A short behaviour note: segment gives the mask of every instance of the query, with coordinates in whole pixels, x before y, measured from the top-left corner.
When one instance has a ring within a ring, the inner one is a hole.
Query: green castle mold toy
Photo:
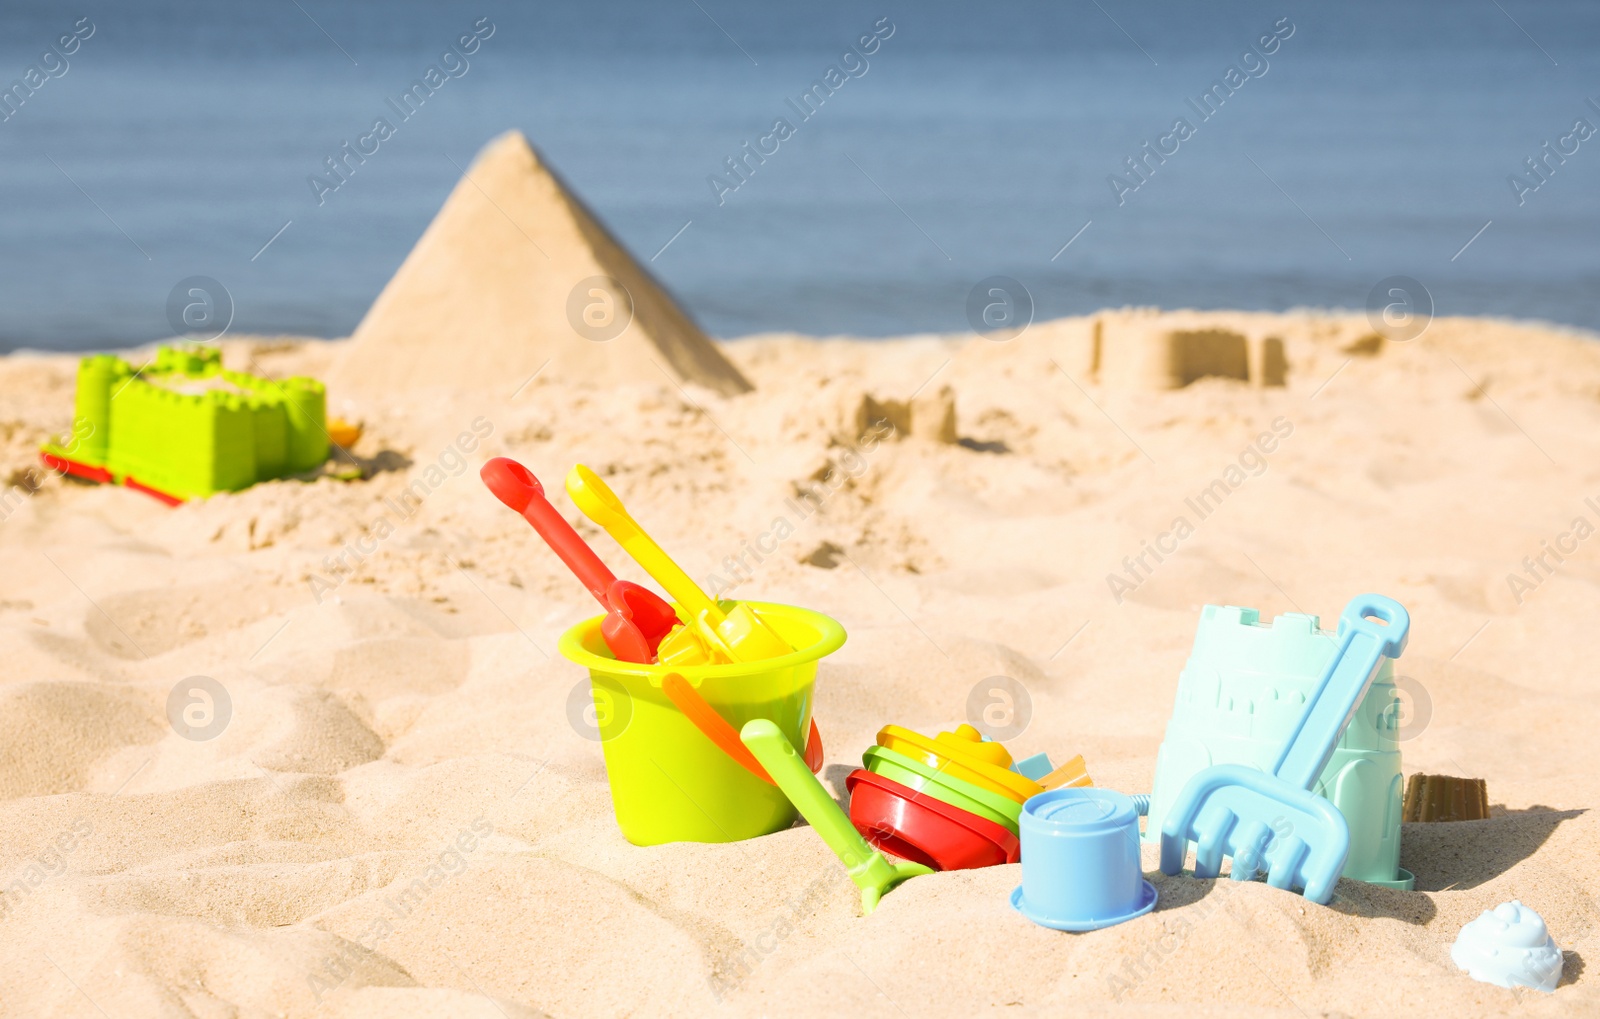
[[[1203,610],[1191,653],[1179,680],[1173,712],[1158,757],[1145,838],[1158,839],[1167,813],[1186,782],[1201,769],[1220,764],[1243,764],[1268,772],[1336,646],[1332,633],[1320,629],[1318,616],[1283,613],[1266,626],[1255,609],[1208,605]],[[1342,876],[1388,887],[1410,890],[1414,877],[1399,866],[1402,794],[1398,737],[1400,707],[1390,662],[1385,659],[1312,791],[1334,803],[1349,824],[1350,850]]]
[[[313,470],[328,460],[325,387],[317,380],[301,377],[275,381],[224,369],[217,349],[161,347],[153,363],[138,369],[112,354],[84,357],[77,376],[75,425],[69,441],[44,444],[41,459],[54,470],[93,481],[122,484],[174,504]]]

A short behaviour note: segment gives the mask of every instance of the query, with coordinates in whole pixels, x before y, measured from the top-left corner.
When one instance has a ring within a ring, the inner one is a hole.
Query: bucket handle
[[[714,745],[752,774],[770,784],[775,784],[770,776],[741,740],[738,733],[680,674],[670,673],[662,680],[661,687],[671,701]],[[824,757],[820,733],[813,717],[804,754],[806,764],[814,774],[820,770]]]

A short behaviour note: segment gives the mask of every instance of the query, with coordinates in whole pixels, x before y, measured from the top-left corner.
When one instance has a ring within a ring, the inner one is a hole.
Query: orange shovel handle
[[[770,776],[741,740],[738,733],[680,674],[670,673],[662,680],[662,688],[674,705],[717,747],[751,773],[769,784],[775,784]],[[824,758],[823,748],[819,730],[813,717],[804,754],[805,763],[814,774],[821,770]]]
[[[803,758],[808,768],[815,774],[820,772],[824,762],[824,752],[820,732],[813,717],[810,722],[807,744],[804,751]]]

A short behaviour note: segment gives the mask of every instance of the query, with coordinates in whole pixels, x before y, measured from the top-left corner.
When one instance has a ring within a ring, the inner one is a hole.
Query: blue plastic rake
[[[1306,898],[1323,905],[1330,899],[1349,852],[1350,834],[1344,816],[1327,800],[1311,792],[1385,658],[1398,658],[1406,646],[1410,616],[1398,602],[1380,595],[1366,593],[1351,600],[1342,612],[1337,629],[1337,649],[1322,673],[1270,775],[1243,765],[1216,765],[1200,771],[1183,787],[1161,829],[1161,871],[1169,876],[1181,873],[1190,840],[1196,842],[1195,878],[1216,878],[1225,855],[1233,859],[1231,878],[1244,882],[1265,871],[1268,885],[1287,890],[1303,890]]]

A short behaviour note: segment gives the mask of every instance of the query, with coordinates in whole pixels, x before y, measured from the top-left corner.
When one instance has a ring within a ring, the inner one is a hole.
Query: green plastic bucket
[[[796,820],[796,810],[781,790],[758,777],[723,752],[675,706],[660,686],[667,674],[678,672],[736,731],[753,718],[772,719],[796,748],[805,746],[810,724],[813,690],[818,660],[838,649],[847,638],[843,627],[829,616],[802,608],[761,602],[745,602],[795,650],[792,654],[755,662],[675,668],[618,661],[610,655],[601,632],[602,614],[581,622],[562,635],[558,650],[569,660],[589,670],[595,703],[607,720],[601,726],[602,746],[615,813],[622,834],[632,843],[643,846],[680,841],[715,843],[738,841],[786,829]]]

